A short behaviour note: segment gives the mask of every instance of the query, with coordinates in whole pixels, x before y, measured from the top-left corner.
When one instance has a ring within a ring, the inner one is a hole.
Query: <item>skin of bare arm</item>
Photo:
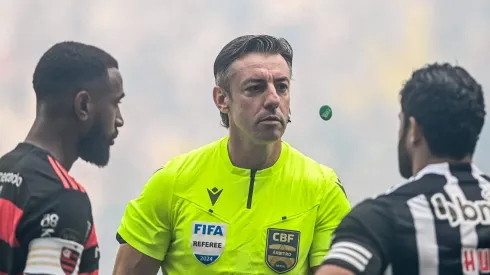
[[[159,260],[150,257],[143,254],[129,245],[127,244],[122,244],[119,248],[115,264],[112,275],[156,275],[160,267],[161,263]]]
[[[332,265],[323,265],[325,266],[318,267],[316,273],[313,274],[317,275],[354,275],[356,274],[344,268]]]
[[[316,273],[313,274],[317,275],[355,275],[353,272],[342,267],[333,265],[325,265],[323,266],[318,267]]]

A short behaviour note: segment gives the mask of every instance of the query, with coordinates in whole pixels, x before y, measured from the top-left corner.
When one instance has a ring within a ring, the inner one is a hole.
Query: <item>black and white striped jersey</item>
[[[446,275],[467,274],[474,275],[490,273],[490,178],[483,174],[474,164],[457,164],[439,163],[429,165],[405,183],[401,184],[378,196],[361,202],[346,216],[335,232],[330,252],[325,258],[324,263],[343,267],[357,274],[382,274],[390,269],[393,275]]]

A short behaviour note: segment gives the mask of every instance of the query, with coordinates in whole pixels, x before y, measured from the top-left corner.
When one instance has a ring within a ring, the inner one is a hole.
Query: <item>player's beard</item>
[[[110,138],[105,133],[104,128],[101,121],[96,121],[92,126],[85,136],[79,141],[78,148],[78,153],[80,158],[87,162],[95,165],[99,167],[103,167],[107,165],[109,161],[110,155]]]
[[[402,134],[402,136],[399,141],[398,148],[398,159],[399,171],[402,177],[406,178],[406,179],[410,178],[413,174],[412,169],[412,158],[409,153],[406,146],[407,132],[409,132],[405,129]]]

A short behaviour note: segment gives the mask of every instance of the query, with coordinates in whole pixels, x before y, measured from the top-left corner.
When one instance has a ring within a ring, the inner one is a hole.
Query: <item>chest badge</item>
[[[279,229],[275,229],[269,228],[267,232],[267,238],[265,258],[266,264],[274,271],[278,273],[283,273],[287,272],[291,270],[296,266],[298,259],[299,251],[300,235],[300,231],[295,231]]]
[[[192,226],[191,239],[191,245],[193,253],[197,260],[206,265],[216,262],[221,255],[223,253],[226,241],[226,233],[227,225],[223,224],[207,222],[193,222]]]

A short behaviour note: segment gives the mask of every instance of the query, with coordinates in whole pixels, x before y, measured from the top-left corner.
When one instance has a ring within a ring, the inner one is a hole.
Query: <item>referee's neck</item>
[[[252,169],[259,170],[268,168],[274,165],[277,161],[281,153],[281,140],[274,141],[270,143],[259,143],[248,140],[242,137],[234,137],[230,135],[228,143],[228,154],[231,162],[234,166],[245,169]]]

